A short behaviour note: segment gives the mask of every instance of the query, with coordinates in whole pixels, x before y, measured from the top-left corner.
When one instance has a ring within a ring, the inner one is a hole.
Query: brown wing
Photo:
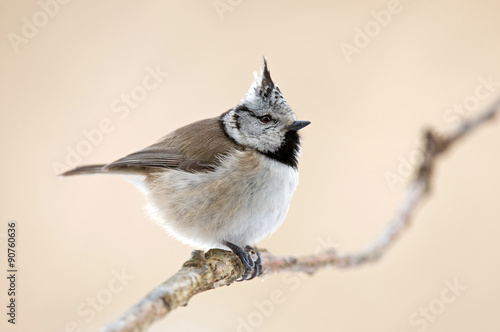
[[[162,168],[179,169],[190,172],[203,171],[210,171],[216,166],[203,160],[193,160],[188,158],[184,155],[180,154],[178,150],[170,147],[161,149],[154,146],[145,149],[131,154],[112,163],[105,166],[103,170],[110,171],[117,171],[121,172],[126,171],[145,171],[152,168]]]
[[[178,169],[190,172],[202,172],[211,171],[220,163],[220,157],[235,149],[241,150],[242,148],[227,137],[220,122],[220,118],[218,117],[196,122],[180,128],[168,134],[156,143],[144,149],[129,155],[107,165],[102,165],[82,166],[64,173],[63,175],[70,175],[88,173],[104,173],[108,172],[119,173],[147,173],[152,169]]]

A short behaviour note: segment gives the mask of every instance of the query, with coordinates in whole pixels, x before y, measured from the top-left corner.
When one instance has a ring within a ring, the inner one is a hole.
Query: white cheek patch
[[[252,125],[259,126],[259,123],[246,123],[242,124],[243,120],[249,122],[254,119],[240,117],[239,122],[239,127],[235,118],[236,116],[235,111],[232,110],[224,116],[223,120],[227,134],[239,144],[241,145],[250,147],[264,153],[273,152],[280,148],[283,142],[285,133],[284,129],[281,127],[260,127],[252,128]],[[291,119],[295,119],[293,113]],[[291,124],[295,120],[290,120]]]
[[[277,150],[282,144],[284,137],[281,137],[281,136],[277,129],[271,129],[270,132],[263,135],[262,139],[259,140],[259,146],[258,150],[262,152],[273,152]]]

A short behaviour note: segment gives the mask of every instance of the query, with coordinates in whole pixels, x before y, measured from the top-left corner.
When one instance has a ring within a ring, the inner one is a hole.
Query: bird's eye
[[[273,120],[271,116],[267,114],[262,116],[261,116],[258,118],[262,123],[266,124],[272,121]]]

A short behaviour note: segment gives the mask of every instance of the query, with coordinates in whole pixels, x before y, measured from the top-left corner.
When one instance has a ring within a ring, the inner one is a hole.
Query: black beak
[[[292,131],[297,131],[305,127],[311,123],[310,121],[295,121],[295,122],[287,127],[287,130]]]

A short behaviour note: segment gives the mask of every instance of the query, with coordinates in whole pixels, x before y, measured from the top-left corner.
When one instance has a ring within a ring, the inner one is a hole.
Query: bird
[[[298,161],[301,150],[301,141],[298,131],[310,124],[310,121],[298,121],[290,106],[283,96],[279,86],[273,82],[264,56],[260,74],[254,73],[254,79],[248,91],[236,106],[218,116],[194,122],[172,131],[150,146],[107,164],[88,165],[76,167],[60,175],[67,176],[86,174],[123,174],[144,193],[147,201],[146,210],[150,217],[176,239],[192,247],[199,249],[221,248],[231,250],[242,262],[244,269],[238,281],[249,280],[259,276],[263,269],[260,253],[254,245],[276,231],[282,224],[288,211],[292,197],[298,185]]]

